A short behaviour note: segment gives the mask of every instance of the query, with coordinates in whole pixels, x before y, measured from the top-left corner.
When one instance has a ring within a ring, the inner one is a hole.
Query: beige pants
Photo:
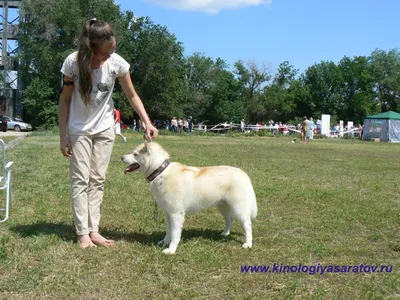
[[[115,136],[113,126],[108,129],[95,135],[82,136],[84,135],[69,135],[69,139],[71,144],[73,154],[70,161],[70,174],[73,216],[77,234],[82,236],[91,232],[98,232],[104,189],[104,185],[105,177],[112,151]]]

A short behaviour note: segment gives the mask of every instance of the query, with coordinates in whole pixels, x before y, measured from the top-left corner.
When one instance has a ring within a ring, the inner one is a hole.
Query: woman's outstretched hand
[[[151,124],[146,124],[146,128],[145,133],[147,139],[153,139],[157,138],[158,134],[158,130]]]

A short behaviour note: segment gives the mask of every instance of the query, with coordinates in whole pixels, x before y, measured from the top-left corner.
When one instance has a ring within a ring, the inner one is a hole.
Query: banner
[[[341,120],[339,122],[339,127],[340,137],[343,137],[344,127],[344,122],[345,121]]]
[[[347,124],[347,130],[349,130],[353,128],[354,126],[354,125],[353,121],[348,121]]]
[[[321,125],[321,135],[326,135],[324,136],[330,137],[330,115],[324,114],[322,114],[321,117],[322,124]]]

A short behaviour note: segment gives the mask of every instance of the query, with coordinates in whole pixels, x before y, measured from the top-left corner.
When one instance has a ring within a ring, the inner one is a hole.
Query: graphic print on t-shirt
[[[111,89],[111,84],[110,86],[105,83],[101,83],[101,82],[94,86],[93,87],[91,97],[90,105],[93,106],[97,106],[101,105],[106,98]]]
[[[112,92],[114,80],[115,80],[115,71],[112,71],[109,75],[106,80],[106,82],[100,82],[93,86],[91,97],[90,105],[93,106],[99,106],[103,104],[109,97],[108,97],[111,92]]]

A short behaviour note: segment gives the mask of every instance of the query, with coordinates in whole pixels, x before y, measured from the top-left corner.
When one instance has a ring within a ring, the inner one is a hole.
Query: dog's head
[[[165,159],[169,158],[168,152],[163,149],[159,144],[153,141],[148,142],[146,141],[138,146],[129,154],[122,155],[121,159],[124,163],[129,165],[125,169],[125,174],[128,172],[133,172],[137,170],[146,175],[148,173],[153,171],[159,167]]]

